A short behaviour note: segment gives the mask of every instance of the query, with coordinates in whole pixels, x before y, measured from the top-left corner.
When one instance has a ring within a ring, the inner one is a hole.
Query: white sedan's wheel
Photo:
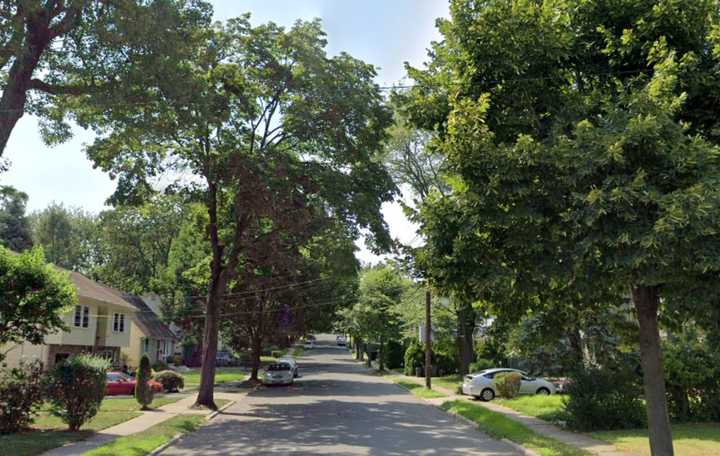
[[[550,395],[551,393],[549,389],[544,387],[542,387],[537,390],[536,394],[541,395]]]
[[[495,394],[493,390],[489,388],[487,388],[482,391],[480,396],[481,400],[488,402],[493,400],[495,396]]]

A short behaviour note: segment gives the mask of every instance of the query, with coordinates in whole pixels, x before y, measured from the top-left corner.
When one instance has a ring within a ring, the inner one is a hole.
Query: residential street
[[[318,346],[299,359],[302,376],[293,387],[262,388],[249,394],[245,400],[230,407],[206,426],[180,440],[161,454],[166,455],[217,455],[221,454],[252,455],[356,454],[361,455],[517,455],[516,451],[506,444],[492,439],[416,398],[402,388],[374,375],[353,361],[347,351],[334,346],[334,339],[320,339]]]

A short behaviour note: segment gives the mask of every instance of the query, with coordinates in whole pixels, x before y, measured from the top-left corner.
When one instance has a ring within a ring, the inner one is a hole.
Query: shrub
[[[469,373],[475,373],[494,367],[495,363],[491,360],[482,358],[479,358],[474,362],[469,365]]]
[[[404,358],[404,374],[410,376],[414,376],[416,368],[423,368],[425,363],[425,359],[424,346],[417,340],[413,339],[408,345],[405,351]]]
[[[520,390],[522,375],[517,372],[504,372],[496,375],[494,379],[494,384],[500,397],[508,399],[512,399],[518,395]]]
[[[275,358],[281,358],[285,353],[285,351],[281,350],[272,350],[271,352],[271,356]]]
[[[677,335],[672,342],[663,343],[663,353],[665,368],[665,375],[667,387],[669,412],[672,419],[676,421],[714,421],[720,419],[720,357],[716,351],[691,328],[686,328],[683,332]]]
[[[140,405],[142,410],[148,410],[148,405],[152,403],[154,394],[148,382],[151,377],[150,361],[147,355],[143,355],[140,361],[140,364],[137,372],[135,390],[135,398]]]
[[[162,384],[165,392],[175,392],[180,389],[184,388],[184,377],[180,374],[176,372],[169,370],[157,372],[154,379],[161,384]]]
[[[182,365],[183,363],[182,357],[179,355],[169,355],[167,358],[167,363],[176,365],[177,366]]]
[[[86,422],[97,414],[105,394],[106,380],[106,373],[110,366],[109,361],[104,358],[90,355],[76,355],[55,366],[50,373],[47,379],[47,394],[51,402],[51,412],[68,425],[70,431],[77,431]]]
[[[399,368],[403,366],[404,356],[403,347],[401,343],[396,341],[390,341],[385,345],[384,362],[386,367],[390,369],[394,369]]]
[[[641,388],[638,377],[628,368],[612,369],[580,369],[572,375],[567,387],[568,398],[565,402],[564,409],[565,418],[569,427],[583,431],[620,429],[644,427],[646,419],[645,409],[642,402],[639,398],[641,394]]]
[[[162,361],[158,361],[152,365],[152,369],[157,372],[158,371],[163,371],[168,370],[168,367],[166,363]]]
[[[38,361],[22,363],[18,368],[0,371],[0,434],[16,432],[25,428],[31,423],[38,407],[44,399],[42,364]]]

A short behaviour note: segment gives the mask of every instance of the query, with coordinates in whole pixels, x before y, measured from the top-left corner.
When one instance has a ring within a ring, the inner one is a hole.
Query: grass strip
[[[528,416],[536,417],[543,420],[551,422],[563,421],[563,402],[565,397],[561,395],[525,395],[510,399],[495,398],[495,402],[500,405],[510,408]]]
[[[493,437],[507,439],[534,451],[543,456],[585,456],[591,454],[583,450],[566,444],[557,440],[537,433],[526,426],[509,418],[504,415],[467,401],[456,400],[443,403],[442,408],[446,411],[460,415],[478,424],[480,429]]]
[[[119,438],[108,444],[97,448],[84,454],[88,456],[137,456],[146,455],[162,445],[168,442],[179,433],[183,433],[192,432],[200,426],[205,418],[197,415],[179,415],[161,423],[155,425],[141,432],[128,436]]]
[[[246,379],[248,375],[247,370],[241,367],[222,367],[216,369],[215,380],[215,385],[233,382],[242,381]],[[199,386],[200,382],[200,369],[193,369],[193,370],[181,373],[183,375],[186,389]]]
[[[424,386],[409,380],[405,380],[400,376],[388,376],[386,377],[396,384],[410,391],[412,394],[421,398],[428,399],[447,397],[446,395],[437,391],[431,389],[429,390]]]
[[[451,375],[449,376],[437,377],[433,377],[432,380],[433,384],[457,393],[462,383],[463,375]]]
[[[720,423],[716,422],[706,423],[678,423],[672,425],[673,443],[676,456],[716,456],[720,454]],[[651,456],[647,429],[633,429],[629,430],[603,431],[590,433],[594,437],[606,441],[625,451],[642,456]]]

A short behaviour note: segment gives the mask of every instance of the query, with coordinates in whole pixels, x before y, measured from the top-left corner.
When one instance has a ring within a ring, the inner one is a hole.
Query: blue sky
[[[389,86],[405,77],[404,61],[419,65],[426,60],[426,51],[431,41],[439,38],[435,25],[435,18],[448,15],[447,0],[214,0],[216,19],[222,20],[248,12],[252,14],[251,21],[256,24],[272,21],[288,26],[298,19],[321,18],[328,37],[328,53],[334,54],[344,51],[378,67],[378,83]],[[29,194],[29,211],[41,209],[53,201],[95,212],[102,210],[106,199],[114,190],[116,184],[104,173],[92,168],[83,151],[83,145],[92,142],[93,134],[77,128],[73,140],[58,146],[48,147],[41,142],[35,119],[27,115],[22,118],[13,132],[4,155],[11,163],[10,170],[0,176],[0,184],[14,186]],[[414,230],[410,229],[398,206],[394,204],[384,208],[384,213],[394,235],[406,242],[414,237]],[[363,261],[371,261],[375,257],[364,250],[360,256]]]

